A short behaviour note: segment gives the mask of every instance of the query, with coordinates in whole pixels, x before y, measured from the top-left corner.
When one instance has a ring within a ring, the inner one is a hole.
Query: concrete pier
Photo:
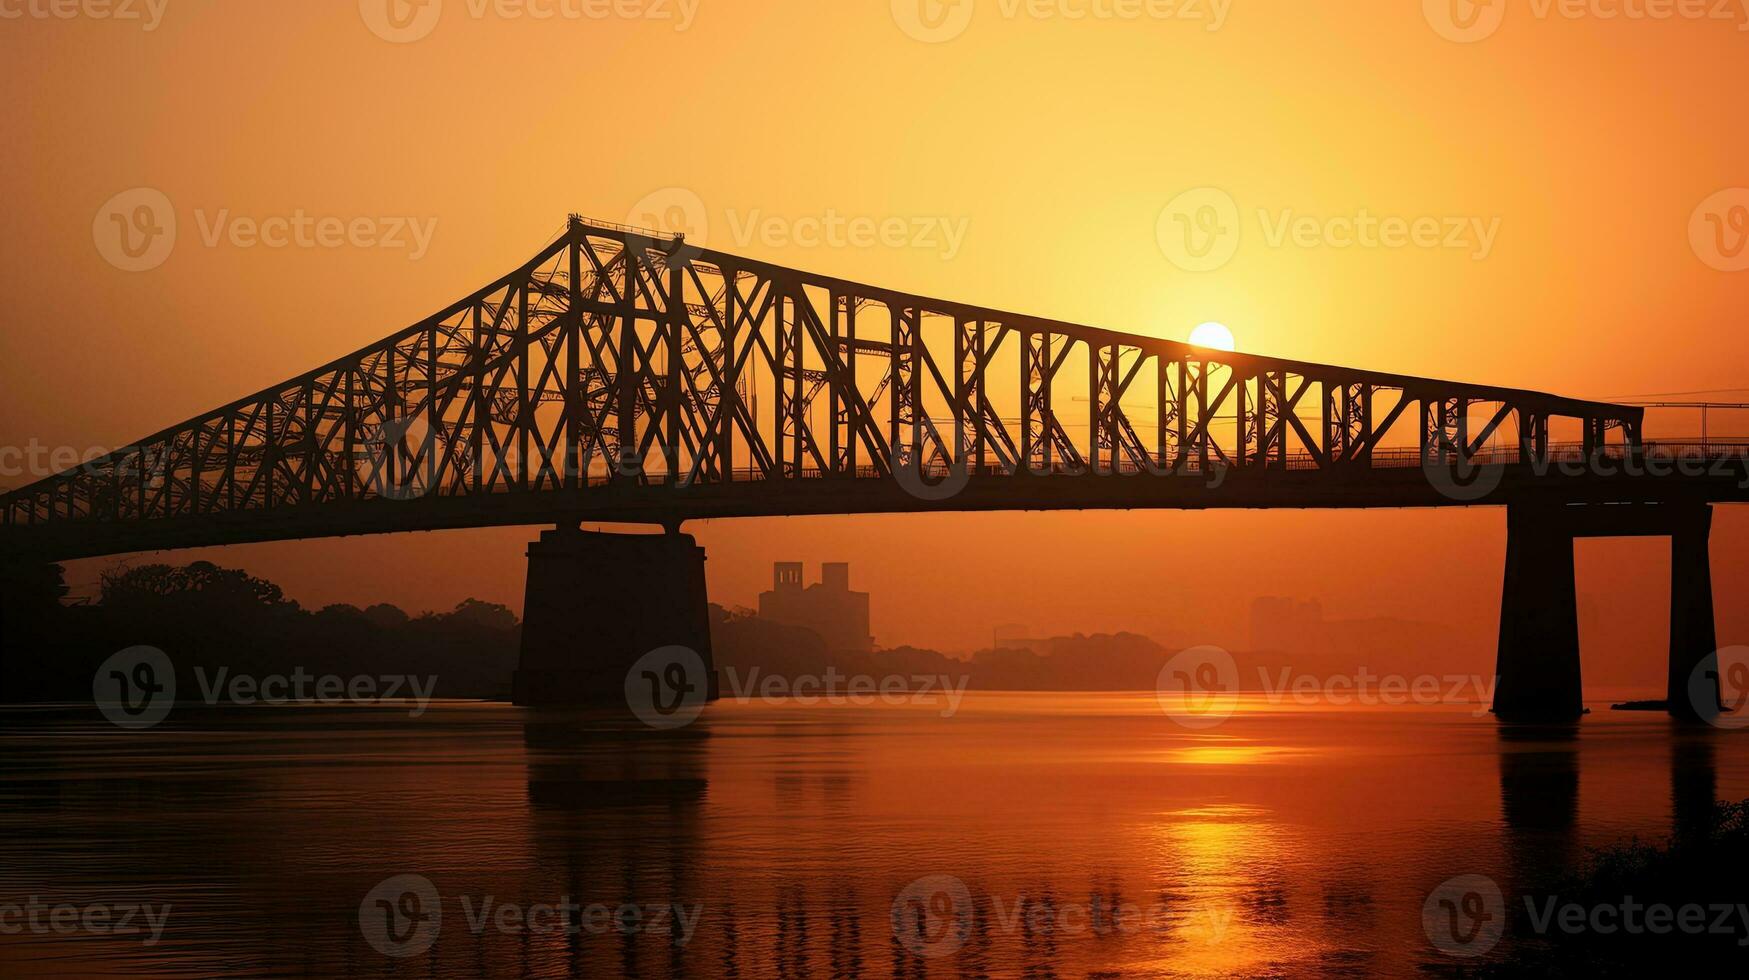
[[[1513,722],[1556,722],[1577,720],[1583,713],[1573,535],[1559,515],[1540,508],[1512,507],[1508,511],[1508,545],[1500,622],[1494,712],[1501,720]]]
[[[1711,506],[1703,504],[1603,505],[1574,506],[1517,504],[1508,506],[1508,544],[1500,626],[1494,711],[1502,720],[1517,722],[1569,722],[1583,715],[1573,543],[1579,537],[1661,536],[1671,538],[1671,598],[1666,710],[1677,718],[1704,719],[1717,716],[1719,679],[1696,674],[1717,649],[1710,565]]]
[[[1711,506],[1686,508],[1672,524],[1670,643],[1667,683],[1667,697],[1670,714],[1691,719],[1710,720],[1718,715],[1720,683],[1716,673],[1709,677],[1696,677],[1698,669],[1718,650],[1710,560]]]
[[[677,647],[694,652],[673,676],[676,696],[699,687],[707,697],[714,696],[716,686],[710,639],[703,550],[690,535],[674,533],[650,535],[607,534],[562,528],[545,533],[529,547],[525,610],[519,665],[514,682],[514,701],[521,705],[604,705],[625,703],[628,672],[652,651]],[[657,680],[666,681],[673,665],[663,665]]]
[[[23,658],[47,656],[58,646],[60,603],[67,593],[61,565],[0,555],[0,682],[8,681],[12,675],[7,666],[20,662]],[[0,696],[18,700],[24,693],[0,689]]]

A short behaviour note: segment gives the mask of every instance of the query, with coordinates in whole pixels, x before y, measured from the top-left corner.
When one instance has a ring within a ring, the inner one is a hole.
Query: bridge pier
[[[20,662],[24,656],[44,656],[46,647],[55,645],[62,599],[67,593],[61,565],[0,556],[0,699],[19,700],[21,694],[10,689],[20,669]]]
[[[627,697],[627,673],[640,658],[659,648],[679,646],[698,655],[688,670],[703,668],[703,677],[692,679],[714,697],[716,687],[710,640],[703,550],[689,534],[632,535],[585,532],[574,527],[547,531],[529,546],[524,618],[519,663],[513,684],[513,700],[520,705],[625,705]]]
[[[1493,711],[1501,720],[1513,722],[1572,722],[1583,715],[1573,535],[1556,509],[1514,505],[1508,507],[1508,539]]]
[[[1673,716],[1690,719],[1712,717],[1718,703],[1717,677],[1696,679],[1695,672],[1717,649],[1710,565],[1711,506],[1703,504],[1613,505],[1574,506],[1518,504],[1508,505],[1508,544],[1500,626],[1494,711],[1501,720],[1517,722],[1570,722],[1583,715],[1573,543],[1578,537],[1667,536],[1672,540],[1670,631],[1665,709]]]
[[[1667,679],[1667,703],[1670,714],[1692,720],[1710,720],[1718,715],[1719,704],[1719,677],[1697,679],[1694,672],[1717,651],[1716,626],[1710,566],[1710,534],[1713,509],[1709,506],[1685,508],[1672,527],[1670,646]]]

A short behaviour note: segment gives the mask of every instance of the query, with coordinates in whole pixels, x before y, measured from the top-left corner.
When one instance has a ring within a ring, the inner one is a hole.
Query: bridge
[[[1174,341],[994,310],[821,276],[698,247],[682,238],[573,216],[562,234],[521,267],[430,317],[333,362],[0,497],[0,557],[27,580],[45,563],[111,554],[288,539],[508,525],[554,525],[532,548],[519,700],[572,700],[620,686],[629,653],[671,643],[708,651],[701,552],[679,529],[687,519],[820,514],[1116,508],[1307,508],[1508,506],[1510,516],[1496,711],[1508,717],[1571,718],[1581,713],[1572,548],[1576,535],[1670,535],[1674,557],[1669,708],[1692,715],[1691,680],[1715,646],[1706,546],[1712,504],[1749,498],[1744,446],[1647,440],[1642,407],[1199,348]],[[664,535],[585,535],[582,521],[661,525]],[[618,622],[578,640],[579,603],[616,611]]]

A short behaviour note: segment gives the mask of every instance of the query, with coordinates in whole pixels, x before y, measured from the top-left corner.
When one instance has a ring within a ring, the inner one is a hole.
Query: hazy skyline
[[[640,17],[530,17],[524,7],[450,2],[407,43],[386,41],[353,3],[264,7],[171,1],[154,22],[25,16],[0,23],[0,51],[21,83],[53,95],[0,105],[0,120],[18,141],[0,164],[14,189],[0,265],[14,326],[0,335],[0,446],[113,447],[308,369],[417,320],[521,262],[575,211],[619,222],[678,215],[713,247],[866,282],[1177,339],[1210,319],[1229,325],[1243,351],[1597,397],[1739,388],[1748,339],[1736,326],[1746,292],[1725,197],[1716,255],[1690,236],[1720,192],[1749,184],[1747,135],[1731,123],[1746,36],[1739,21],[1605,19],[1515,6],[1486,38],[1451,41],[1427,5],[1202,4],[1209,17],[1069,17],[1060,5],[948,5],[947,40],[921,41],[902,4],[739,3],[631,4]],[[1110,513],[796,519],[688,524],[707,550],[713,600],[750,604],[778,559],[853,561],[882,642],[973,648],[1000,622],[1025,622],[1042,632],[1120,629],[1235,643],[1255,594],[1318,598],[1332,617],[1491,623],[1498,613],[1505,513],[1463,512]],[[529,528],[254,546],[170,555],[174,562],[208,557],[277,580],[305,604],[382,601],[440,610],[471,594],[519,608]],[[1662,542],[1583,542],[1580,589],[1603,597],[1610,638],[1586,650],[1658,677],[1668,567]],[[121,272],[93,242],[106,203],[137,187],[158,191],[176,215],[175,247],[150,271]],[[1202,272],[1172,245],[1175,202],[1209,187],[1231,202],[1232,256]],[[1749,582],[1740,512],[1721,508],[1715,533],[1715,583],[1722,598]],[[1386,219],[1438,228],[1437,243],[1391,245]],[[1719,602],[1720,642],[1749,635],[1742,611]],[[77,563],[69,578],[92,582],[101,563]]]

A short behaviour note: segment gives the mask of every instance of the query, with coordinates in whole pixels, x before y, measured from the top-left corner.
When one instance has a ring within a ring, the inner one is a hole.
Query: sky
[[[678,221],[713,248],[894,288],[1175,339],[1214,319],[1248,352],[1597,397],[1744,388],[1749,339],[1740,319],[1749,290],[1749,132],[1740,125],[1749,15],[1735,5],[1225,0],[499,0],[327,0],[294,4],[187,0],[0,0],[1,131],[0,280],[9,309],[0,354],[0,485],[37,479],[22,450],[114,447],[324,363],[421,318],[520,264],[559,232],[569,212],[622,222]],[[777,560],[852,561],[854,586],[873,592],[877,639],[967,651],[1010,622],[1042,634],[1130,629],[1178,642],[1244,645],[1254,596],[1317,598],[1331,617],[1422,619],[1461,634],[1490,665],[1505,543],[1502,510],[1422,512],[1085,513],[795,519],[689,524],[708,551],[712,599],[751,606]],[[131,560],[216,559],[275,579],[304,604],[389,601],[414,609],[447,608],[469,595],[520,606],[526,528],[251,546]],[[1586,669],[1654,682],[1661,674],[1669,559],[1660,541],[1583,542],[1580,589],[1599,598],[1602,625],[1587,636]],[[1722,641],[1749,640],[1749,612],[1730,601],[1749,578],[1749,519],[1723,508],[1713,542]],[[112,220],[145,202],[176,221],[154,250],[124,247]],[[1224,233],[1212,252],[1188,250],[1184,222],[1217,215]],[[1674,412],[1654,434],[1691,435],[1699,422]],[[105,561],[72,566],[74,584],[92,583]],[[872,244],[855,227],[891,229]]]

